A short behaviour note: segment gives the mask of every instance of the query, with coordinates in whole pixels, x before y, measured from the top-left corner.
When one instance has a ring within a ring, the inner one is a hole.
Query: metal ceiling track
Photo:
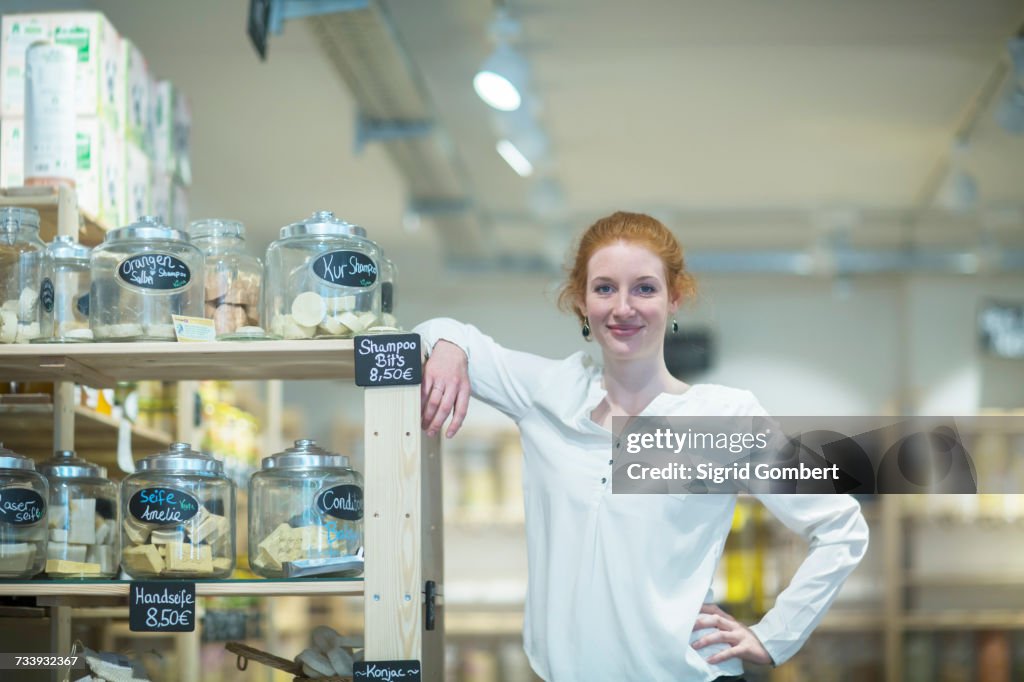
[[[382,145],[408,188],[410,206],[460,207],[459,211],[438,211],[430,216],[451,257],[459,259],[482,258],[489,252],[485,217],[471,199],[473,194],[468,177],[443,126],[439,123],[422,79],[407,55],[384,5],[378,0],[271,0],[269,30],[279,34],[286,20],[306,19],[324,54],[346,85],[358,106],[358,122],[353,145],[358,152],[371,143]]]

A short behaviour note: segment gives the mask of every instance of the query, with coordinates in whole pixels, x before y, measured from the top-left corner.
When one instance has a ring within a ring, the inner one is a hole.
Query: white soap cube
[[[95,511],[96,500],[92,498],[85,498],[70,501],[70,516],[68,530],[68,543],[79,543],[84,545],[96,543]]]

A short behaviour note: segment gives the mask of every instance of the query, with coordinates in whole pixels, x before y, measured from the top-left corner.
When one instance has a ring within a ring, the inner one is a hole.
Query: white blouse
[[[415,327],[428,353],[441,338],[455,343],[467,353],[472,394],[510,416],[519,427],[524,455],[523,480],[528,558],[528,584],[525,608],[524,647],[535,672],[547,681],[710,681],[721,675],[742,675],[742,662],[736,658],[711,666],[704,659],[729,646],[721,643],[696,650],[689,645],[712,629],[691,632],[702,604],[713,600],[710,586],[730,528],[736,495],[611,494],[613,434],[590,419],[591,412],[604,398],[601,369],[582,351],[560,361],[505,349],[471,325],[440,317]],[[865,554],[869,533],[857,501],[848,495],[758,495],[759,500],[782,522],[811,541],[808,555],[771,610],[752,629],[777,665],[794,655],[826,613],[844,581]],[[742,416],[767,414],[750,392],[709,384],[695,384],[683,394],[661,394],[643,411],[642,415]]]

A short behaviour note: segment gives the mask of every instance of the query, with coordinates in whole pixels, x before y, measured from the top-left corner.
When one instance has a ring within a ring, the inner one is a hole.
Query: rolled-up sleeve
[[[810,544],[808,554],[788,585],[778,596],[774,605],[759,623],[751,628],[771,656],[775,665],[783,663],[797,652],[820,622],[837,595],[844,581],[865,555],[869,539],[869,531],[857,500],[848,495],[785,494],[763,494],[756,496],[784,525],[807,538]]]
[[[448,318],[434,318],[418,325],[412,330],[421,336],[424,349],[429,356],[438,341],[447,340],[462,349],[467,355],[472,395],[496,408],[518,422],[532,406],[536,391],[550,369],[557,365],[558,361],[527,353],[510,350],[501,346],[474,326]]]

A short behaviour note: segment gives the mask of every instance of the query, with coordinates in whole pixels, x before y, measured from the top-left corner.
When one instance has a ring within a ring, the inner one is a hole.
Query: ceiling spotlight
[[[533,172],[533,166],[527,157],[510,141],[503,139],[497,142],[496,148],[498,152],[514,171],[522,177],[529,177]]]
[[[520,109],[528,78],[528,68],[526,62],[516,50],[507,44],[500,43],[485,61],[473,80],[473,87],[480,98],[491,107],[500,111],[514,111]]]

